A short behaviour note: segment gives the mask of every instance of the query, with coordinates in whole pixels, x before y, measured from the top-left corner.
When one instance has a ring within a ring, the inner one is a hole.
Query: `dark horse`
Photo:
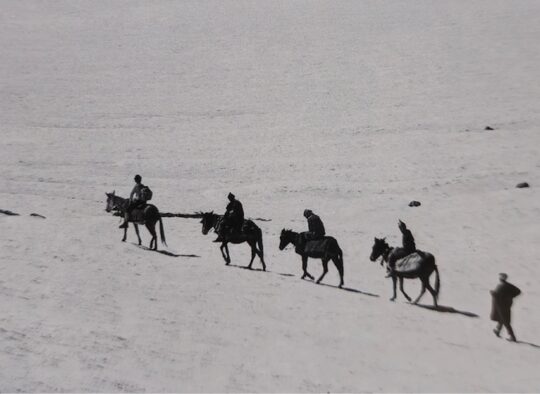
[[[151,204],[147,204],[141,209],[136,209],[133,211],[129,221],[133,222],[136,234],[138,238],[138,244],[141,245],[141,240],[138,228],[138,224],[145,225],[152,236],[149,248],[157,251],[157,236],[155,227],[157,222],[159,221],[161,241],[166,246],[166,241],[161,216],[157,207]],[[106,211],[110,212],[114,210],[118,211],[124,216],[130,200],[115,195],[114,191],[111,193],[106,193],[107,201]],[[127,226],[124,231],[122,242],[126,242],[127,232]],[[136,214],[140,211],[140,216]]]
[[[400,289],[403,294],[410,303],[411,299],[405,292],[403,288],[403,279],[421,279],[422,287],[420,294],[413,303],[416,304],[424,294],[426,287],[433,297],[434,305],[437,308],[437,301],[440,289],[440,281],[438,269],[433,255],[429,253],[420,251],[415,251],[415,269],[404,271],[400,271],[399,266],[395,267],[395,262],[392,258],[392,252],[396,249],[389,246],[384,239],[375,238],[370,260],[375,261],[382,255],[382,261],[394,266],[387,267],[390,275],[393,281],[393,297],[389,300],[394,301],[396,298],[396,282],[399,278]],[[435,284],[435,288],[432,288],[429,282],[430,276],[434,271],[436,275]]]
[[[297,253],[301,255],[302,258],[303,280],[306,276],[314,281],[314,277],[308,273],[307,266],[308,258],[314,258],[321,259],[323,267],[323,272],[316,282],[316,283],[320,283],[328,271],[328,264],[329,260],[333,261],[340,275],[340,281],[339,288],[343,287],[344,283],[344,271],[343,254],[336,239],[332,237],[323,237],[327,241],[323,252],[304,253]],[[296,247],[299,241],[300,234],[291,230],[283,229],[280,236],[280,242],[279,249],[282,250],[290,243]]]
[[[263,271],[266,271],[266,265],[264,259],[264,253],[262,235],[261,229],[251,220],[245,220],[241,233],[224,234],[220,249],[227,266],[231,263],[228,247],[228,243],[238,244],[247,242],[251,248],[251,260],[247,268],[251,270],[255,256],[258,255],[262,264]],[[216,230],[216,229],[223,219],[223,215],[219,215],[212,212],[208,212],[204,213],[201,213],[202,217],[201,221],[202,225],[202,232],[205,236],[212,229]]]

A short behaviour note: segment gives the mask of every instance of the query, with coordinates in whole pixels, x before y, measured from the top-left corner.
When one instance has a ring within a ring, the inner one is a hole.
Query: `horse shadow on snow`
[[[344,291],[360,294],[372,297],[379,297],[379,295],[372,293],[371,293],[357,289],[343,286],[344,287],[341,287],[334,285],[323,283],[319,283],[317,284],[316,282],[308,281],[309,282],[315,284],[319,286],[323,286],[332,288]]]
[[[261,268],[251,268],[248,266],[244,266],[232,264],[228,264],[227,266],[236,268],[243,269],[251,271],[260,272],[264,272],[273,273],[282,276],[291,277],[295,276],[292,274],[275,272],[267,270],[265,270]]]
[[[443,313],[448,313],[459,314],[468,317],[475,318],[479,318],[479,315],[471,312],[458,310],[452,307],[448,306],[439,305],[437,306],[420,304],[408,303],[411,305],[425,309]]]
[[[139,245],[135,243],[131,243],[139,248],[148,251],[156,252],[170,257],[174,257],[176,258],[181,257],[196,258],[200,258],[201,256],[193,254],[177,254],[164,250],[154,250],[147,247],[143,245]]]

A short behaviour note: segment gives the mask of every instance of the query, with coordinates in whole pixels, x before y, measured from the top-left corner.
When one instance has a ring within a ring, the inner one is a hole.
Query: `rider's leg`
[[[133,204],[130,202],[128,205],[124,214],[124,222],[118,227],[120,228],[124,228],[124,229],[128,227],[128,222],[130,213],[132,209]]]
[[[212,242],[221,242],[224,240],[224,236],[223,235],[225,232],[227,227],[225,223],[222,222],[217,228],[216,231],[218,235],[218,237]]]

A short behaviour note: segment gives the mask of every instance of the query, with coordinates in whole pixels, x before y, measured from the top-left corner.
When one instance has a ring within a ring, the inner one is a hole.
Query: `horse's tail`
[[[440,282],[440,276],[437,265],[435,263],[435,259],[433,256],[434,266],[434,270],[436,275],[434,289],[435,293],[437,299],[440,292],[441,283]]]
[[[159,216],[159,220],[160,234],[162,245],[163,243],[166,247],[167,246],[164,229],[161,216],[160,218]]]

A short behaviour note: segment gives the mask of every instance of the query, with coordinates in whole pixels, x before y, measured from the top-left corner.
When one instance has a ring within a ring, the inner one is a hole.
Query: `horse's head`
[[[105,210],[107,211],[105,212],[110,212],[113,210],[117,209],[115,199],[115,191],[111,192],[113,193],[106,193],[107,199],[106,206]]]
[[[294,237],[294,233],[291,230],[283,229],[280,236],[280,240],[279,249],[282,250],[290,243],[292,242]]]
[[[207,235],[210,230],[214,227],[215,223],[215,219],[217,215],[215,215],[213,211],[211,212],[207,212],[201,213],[202,217],[200,222],[202,225],[202,233],[203,235]]]
[[[385,240],[385,238],[380,239],[376,238],[374,238],[374,244],[372,250],[372,252],[370,258],[371,261],[374,262],[388,249],[388,245]]]

